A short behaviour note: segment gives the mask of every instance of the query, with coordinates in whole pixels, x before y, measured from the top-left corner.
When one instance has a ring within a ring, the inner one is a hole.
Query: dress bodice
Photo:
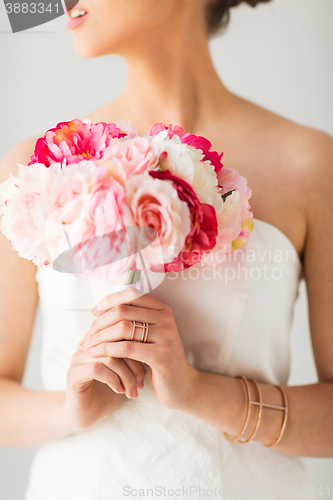
[[[207,489],[210,485],[223,488],[223,498],[228,498],[227,490],[236,487],[275,488],[269,498],[282,498],[276,487],[286,485],[311,485],[301,459],[280,454],[255,442],[244,445],[226,442],[221,431],[182,412],[163,408],[158,402],[147,380],[136,400],[126,400],[116,412],[105,420],[80,433],[41,447],[33,464],[26,500],[52,499],[91,500],[121,499],[125,496],[123,488],[145,488],[168,484],[173,488],[192,483]],[[188,360],[199,370],[232,376],[241,375],[272,384],[286,384],[288,380],[290,355],[290,332],[294,306],[302,273],[301,262],[293,244],[280,230],[268,223],[254,218],[254,228],[246,245],[230,256],[216,269],[199,264],[182,272],[167,274],[159,286],[151,292],[154,296],[172,308]],[[37,271],[43,326],[41,358],[41,373],[45,390],[66,390],[66,373],[72,356],[94,318],[90,311],[96,303],[96,297],[84,280],[43,267]],[[46,476],[56,492],[53,496],[47,493]],[[210,495],[204,492],[195,498],[207,499]],[[57,483],[54,475],[61,475]]]
[[[302,271],[299,256],[290,241],[278,228],[255,218],[253,231],[247,244],[235,253],[230,255],[216,268],[198,264],[183,272],[166,274],[161,284],[151,292],[153,296],[171,306],[188,359],[198,369],[223,374],[252,376],[263,382],[286,385],[289,371],[289,337],[294,304],[298,294],[298,287]],[[69,360],[94,319],[91,310],[95,303],[95,296],[91,290],[91,284],[81,279],[44,267],[37,270],[37,277],[44,326],[41,365],[45,390],[64,390]]]

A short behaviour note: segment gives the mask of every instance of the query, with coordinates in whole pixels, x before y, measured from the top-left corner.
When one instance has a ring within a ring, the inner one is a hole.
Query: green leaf
[[[223,202],[225,202],[228,196],[232,194],[232,192],[236,190],[237,189],[234,189],[222,195]]]

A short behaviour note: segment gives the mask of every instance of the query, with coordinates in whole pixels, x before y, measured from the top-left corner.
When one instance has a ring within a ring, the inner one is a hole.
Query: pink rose
[[[103,156],[102,165],[107,159],[115,163],[123,168],[128,179],[134,175],[142,174],[146,171],[152,170],[158,164],[158,159],[148,138],[139,137],[127,138],[126,140],[118,139],[114,139],[110,145],[106,150]]]
[[[142,175],[134,176],[127,182],[127,198],[133,213],[134,221],[137,226],[141,226],[150,227],[156,230],[158,237],[147,247],[142,251],[147,267],[162,266],[166,263],[171,262],[174,258],[174,254],[178,255],[184,246],[186,238],[191,229],[190,212],[187,203],[179,199],[177,191],[173,186],[171,182],[153,178],[149,175],[143,173]]]
[[[214,209],[211,205],[200,203],[198,198],[193,189],[187,182],[171,174],[169,170],[159,172],[149,172],[153,178],[170,181],[178,193],[179,199],[187,203],[190,212],[191,224],[191,229],[185,240],[185,244],[179,255],[171,262],[164,265],[164,272],[178,272],[202,261],[202,256],[213,248],[216,244],[217,232],[217,224],[216,213]]]
[[[44,137],[37,140],[34,153],[31,158],[29,165],[37,162],[42,163],[47,167],[56,162],[62,163],[64,159],[67,164],[79,162],[84,159],[100,159],[105,149],[111,142],[115,138],[123,137],[127,134],[121,131],[114,123],[108,124],[102,122],[90,125],[89,119],[82,123],[78,118],[71,121],[58,123],[56,127],[47,131]]]

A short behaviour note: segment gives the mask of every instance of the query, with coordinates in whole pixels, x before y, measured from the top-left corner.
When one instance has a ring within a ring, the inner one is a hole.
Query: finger
[[[151,366],[156,365],[163,356],[163,349],[159,344],[124,341],[120,341],[118,342],[108,342],[97,345],[87,349],[87,353],[93,357],[103,357],[107,356],[119,358],[128,358],[143,362]]]
[[[143,325],[135,323],[135,324],[131,321],[124,320],[119,322],[100,331],[89,337],[80,343],[80,347],[87,351],[87,348],[106,342],[116,342],[125,340],[129,341],[133,340],[143,342],[145,333]],[[156,343],[157,339],[157,325],[148,325],[148,334],[146,343]]]
[[[123,359],[112,357],[103,357],[101,362],[107,366],[112,371],[117,374],[123,385],[125,389],[126,395],[129,398],[135,398],[138,396],[137,385],[137,381],[135,376]],[[143,381],[141,377],[140,382]]]
[[[144,384],[144,380],[146,375],[146,371],[142,363],[136,360],[132,359],[124,358],[123,360],[126,365],[127,365],[134,375],[136,379],[137,388],[139,389],[143,388]]]
[[[129,322],[136,321],[142,323],[146,322],[152,325],[161,322],[160,312],[155,310],[139,307],[135,307],[125,304],[120,304],[106,311],[93,321],[87,333],[84,338],[85,339],[108,327],[113,325],[121,321],[126,320],[131,321]]]
[[[117,374],[123,387],[123,392],[126,392],[126,396],[132,398],[137,396],[137,388],[142,388],[145,375],[145,370],[141,362],[130,360],[126,361],[122,359],[109,357],[103,357],[95,358],[93,359],[101,363],[116,374]],[[90,364],[92,357],[83,350],[84,355],[77,356],[75,363],[77,365]]]
[[[89,363],[87,363],[72,365],[68,371],[67,380],[70,384],[77,392],[81,392],[94,380],[96,380],[106,384],[115,392],[119,394],[124,393],[125,390],[120,379],[116,373],[109,369],[102,363],[101,363],[96,360]]]
[[[150,309],[161,310],[163,309],[164,304],[155,298],[150,295],[138,290],[134,288],[129,288],[123,291],[115,292],[103,298],[91,312],[95,315],[99,315],[107,310],[120,304],[126,304]]]
[[[145,379],[146,371],[142,363],[136,360],[125,358],[124,357],[123,361],[128,367],[134,375],[136,380],[138,386]],[[72,359],[72,364],[83,364],[89,362],[93,359],[102,362],[106,366],[110,368],[111,366],[110,361],[110,357],[93,358],[80,347],[80,350],[73,354]]]

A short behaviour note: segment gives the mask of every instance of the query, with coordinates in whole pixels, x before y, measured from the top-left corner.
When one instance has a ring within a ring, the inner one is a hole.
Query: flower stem
[[[141,271],[139,270],[129,270],[127,276],[126,280],[125,285],[129,285],[138,283],[140,281],[141,277]]]

